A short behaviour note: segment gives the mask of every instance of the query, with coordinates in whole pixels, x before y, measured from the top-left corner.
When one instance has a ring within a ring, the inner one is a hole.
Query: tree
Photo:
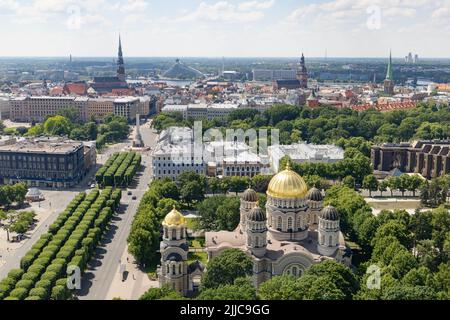
[[[411,239],[410,234],[405,225],[401,221],[397,220],[390,220],[379,227],[373,240],[373,245],[380,239],[385,238],[391,236],[395,237],[401,244],[407,248],[411,248]]]
[[[280,276],[275,276],[260,285],[258,289],[258,295],[261,300],[301,300],[302,296],[299,288],[298,279],[290,275],[282,275]]]
[[[192,204],[195,202],[199,202],[203,200],[204,198],[204,193],[205,191],[204,186],[197,181],[191,181],[186,184],[182,185],[180,192],[181,198],[184,202],[188,204]]]
[[[302,300],[345,300],[345,295],[331,280],[328,276],[324,276],[318,277],[310,275],[303,275],[298,281],[299,292],[301,292]]]
[[[243,192],[250,184],[249,178],[245,177],[232,176],[229,180],[230,184],[229,186],[230,188],[229,190],[236,193],[237,196],[238,192]]]
[[[256,292],[254,287],[247,278],[239,278],[235,280],[233,285],[226,284],[224,285],[220,285],[216,288],[210,288],[202,290],[200,294],[197,298],[199,300],[256,300]]]
[[[383,196],[383,192],[387,191],[387,189],[389,186],[388,181],[386,180],[382,180],[378,185],[378,190],[379,190],[381,194],[381,198]]]
[[[202,280],[202,290],[204,289],[217,288],[222,285],[232,285],[237,278],[249,276],[252,274],[253,263],[251,258],[239,249],[227,249],[214,258],[208,263],[207,270]]]
[[[374,175],[369,175],[365,177],[364,176],[363,184],[363,188],[368,189],[370,197],[372,196],[372,191],[377,191],[378,189],[378,181]]]
[[[387,269],[395,279],[402,279],[409,271],[417,267],[417,262],[415,258],[408,251],[402,250],[397,253],[393,258],[390,263]]]
[[[397,177],[392,176],[387,179],[389,188],[391,193],[391,197],[393,197],[393,191],[399,189],[400,181],[398,177]]]
[[[138,264],[142,265],[142,264],[150,262],[154,259],[156,251],[159,245],[160,229],[160,222],[156,215],[154,207],[150,204],[144,203],[140,205],[132,224],[130,233],[127,240],[129,252],[134,256]]]
[[[270,182],[273,177],[273,175],[266,175],[258,174],[253,177],[251,183],[253,188],[256,192],[265,193],[267,190],[268,186]]]
[[[201,229],[208,230],[226,230],[231,231],[235,229],[239,222],[240,216],[239,206],[241,205],[238,197],[228,197],[221,195],[207,198],[196,206],[200,217],[199,222]]]
[[[58,115],[52,117],[50,117],[45,121],[43,125],[44,127],[44,132],[49,135],[69,135],[69,134],[71,130],[71,125],[68,119],[62,116]]]
[[[355,179],[351,176],[346,176],[342,181],[343,185],[349,188],[354,189],[355,189]]]
[[[423,183],[423,179],[421,178],[416,174],[415,174],[411,176],[410,175],[409,183],[407,189],[408,191],[412,191],[414,198],[416,192],[420,187]]]
[[[406,174],[402,174],[399,179],[398,189],[402,192],[402,197],[404,196],[404,192],[409,189],[411,184],[411,180],[410,176]]]
[[[169,297],[173,300],[179,300],[183,298],[180,294],[167,285],[164,286],[160,288],[151,288],[140,297],[139,300],[162,300]]]
[[[345,299],[350,299],[357,291],[359,287],[358,281],[352,271],[347,267],[342,264],[337,262],[333,260],[326,260],[326,261],[313,265],[305,271],[305,276],[327,277],[329,281],[335,285],[344,295]]]
[[[387,287],[383,292],[381,298],[383,300],[436,300],[436,295],[435,291],[431,288],[426,286],[413,286],[403,285],[399,284],[391,287]]]

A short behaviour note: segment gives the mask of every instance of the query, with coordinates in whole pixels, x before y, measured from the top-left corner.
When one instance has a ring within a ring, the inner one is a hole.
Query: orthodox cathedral
[[[351,250],[346,247],[343,235],[340,231],[338,210],[331,206],[323,207],[323,195],[316,187],[309,190],[302,177],[295,172],[287,165],[286,169],[273,177],[268,186],[266,208],[265,212],[259,205],[257,193],[250,188],[242,194],[240,201],[240,223],[234,231],[205,232],[205,245],[209,260],[220,254],[224,249],[237,248],[247,253],[253,260],[253,282],[256,287],[274,276],[286,274],[300,277],[307,268],[326,259],[333,259],[347,265],[351,265]],[[163,220],[163,240],[161,244],[161,265],[158,270],[158,275],[160,286],[168,284],[178,291],[184,294],[197,290],[205,268],[199,261],[188,265],[187,258],[189,249],[186,239],[186,221],[182,214],[174,208]]]

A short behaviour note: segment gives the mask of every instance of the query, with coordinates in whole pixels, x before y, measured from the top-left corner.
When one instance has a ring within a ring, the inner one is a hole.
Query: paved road
[[[143,153],[143,162],[145,169],[136,180],[137,184],[128,188],[137,199],[132,201],[131,197],[124,190],[121,205],[121,211],[114,220],[109,231],[96,251],[94,257],[89,265],[89,269],[82,278],[82,288],[77,293],[79,300],[104,300],[107,296],[115,275],[121,262],[120,260],[126,247],[126,241],[130,231],[133,218],[137,210],[139,204],[151,180],[151,165],[149,152]],[[157,136],[145,124],[141,131],[144,141],[147,146],[154,146]]]
[[[45,222],[41,223],[39,227],[35,231],[34,229],[30,239],[24,240],[25,242],[21,247],[9,252],[2,252],[1,260],[4,261],[4,264],[0,265],[0,280],[7,276],[8,272],[12,269],[19,268],[20,266],[20,261],[22,258],[39,238],[43,233],[47,232],[48,226],[54,222],[63,209],[54,212],[46,218]],[[71,201],[70,198],[67,203]]]
[[[133,200],[124,190],[121,205],[121,211],[113,221],[112,225],[96,252],[93,260],[90,264],[90,268],[83,277],[82,288],[78,293],[79,299],[96,300],[104,300],[108,293],[110,287],[118,268],[122,254],[126,246],[126,241],[130,231],[133,218],[137,210],[140,201],[145,192],[150,181],[150,167],[146,167],[145,170],[139,178],[137,185],[129,188],[137,199]]]

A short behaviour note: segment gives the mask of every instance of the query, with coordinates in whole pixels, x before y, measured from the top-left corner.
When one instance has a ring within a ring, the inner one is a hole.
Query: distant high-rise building
[[[298,70],[297,77],[300,83],[300,88],[307,88],[308,82],[308,75],[304,56],[302,52],[302,56],[300,62],[300,66]]]
[[[384,81],[384,93],[392,95],[394,92],[394,88],[395,84],[393,74],[392,57],[392,53],[390,53],[389,61],[386,78]]]

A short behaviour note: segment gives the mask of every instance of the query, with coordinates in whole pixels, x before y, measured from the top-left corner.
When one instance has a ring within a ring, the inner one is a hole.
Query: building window
[[[288,231],[292,231],[292,219],[290,216],[288,219]]]
[[[282,229],[282,218],[280,217],[278,217],[277,225],[277,229],[280,230]]]

